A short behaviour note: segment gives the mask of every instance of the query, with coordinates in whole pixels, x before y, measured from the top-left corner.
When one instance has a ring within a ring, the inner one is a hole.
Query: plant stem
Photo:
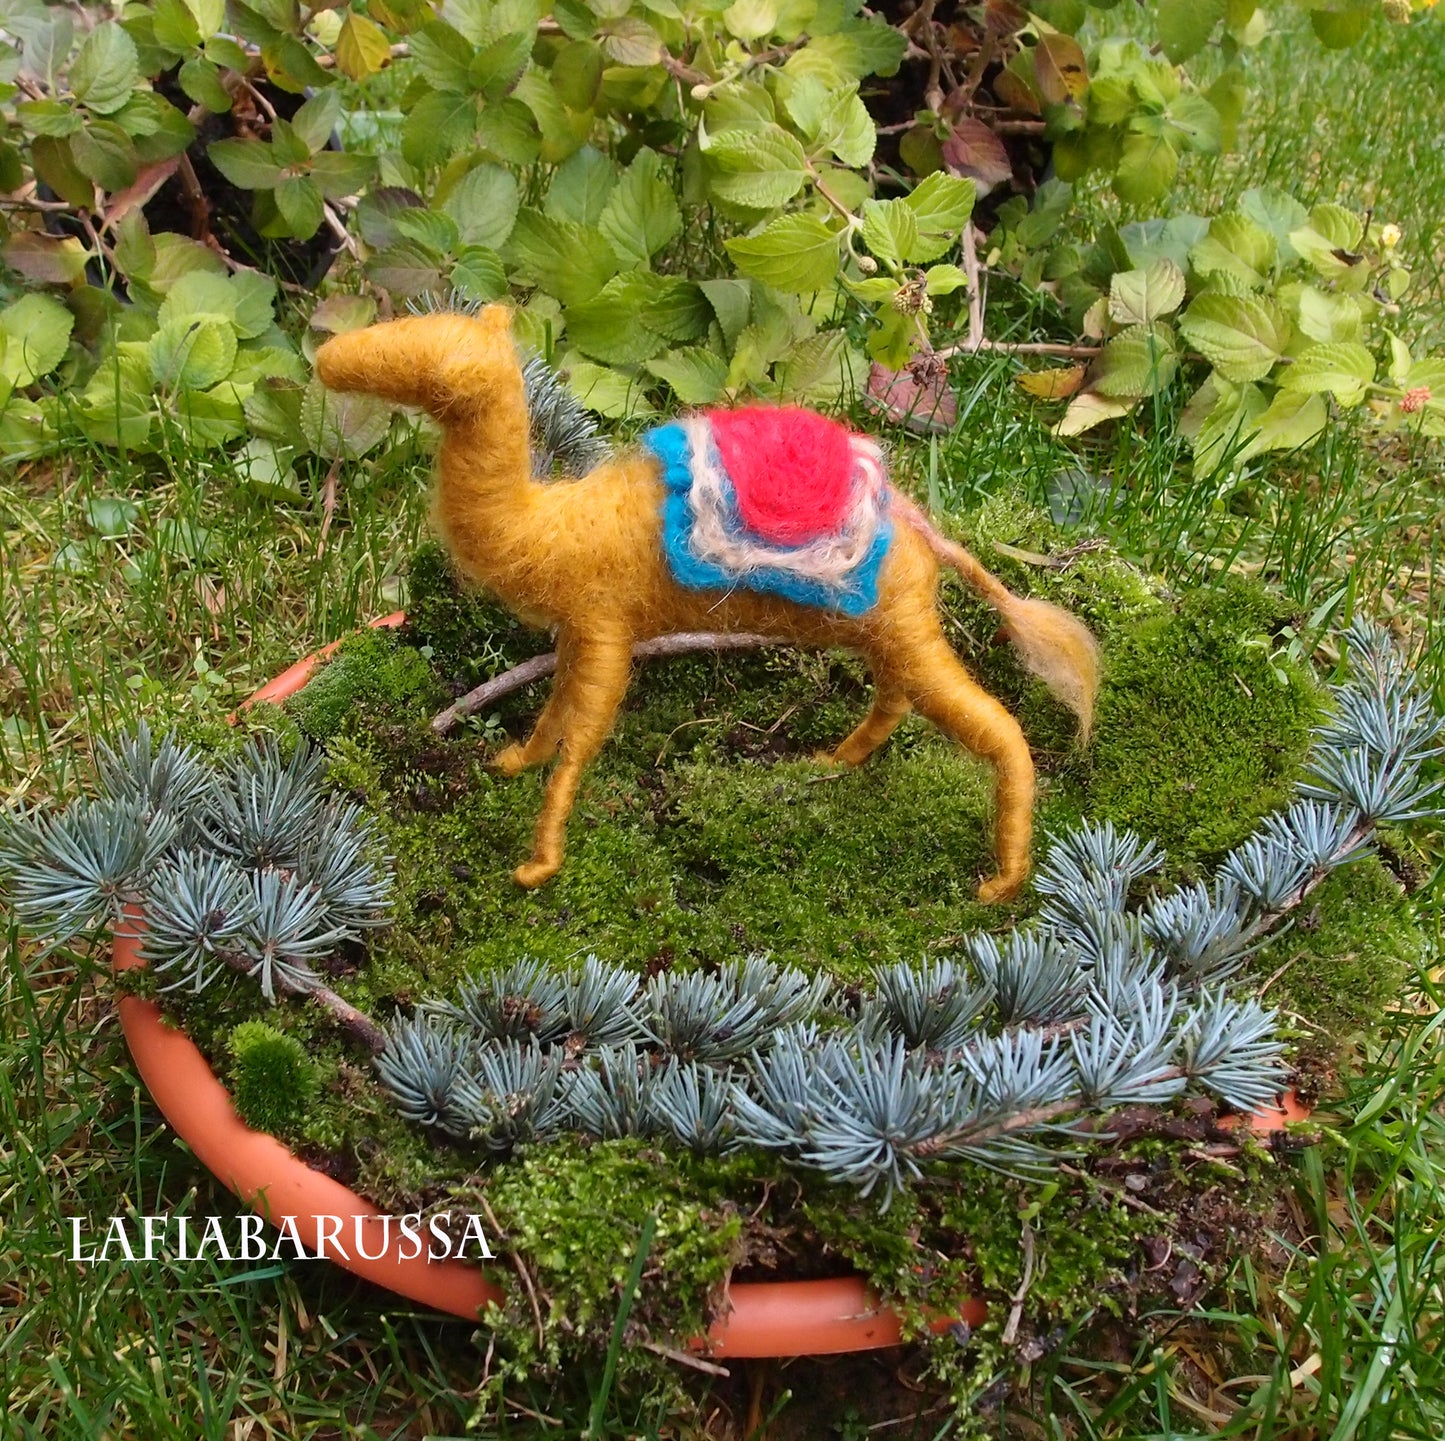
[[[556,652],[550,652],[521,663],[477,687],[434,717],[430,725],[436,734],[445,734],[460,720],[474,713],[483,707],[530,684],[554,674],[557,663]],[[678,632],[634,644],[631,652],[634,659],[679,655],[707,650],[718,651],[789,643],[755,633]]]
[[[280,990],[289,995],[313,999],[333,1016],[340,1025],[364,1045],[372,1055],[378,1055],[385,1049],[387,1041],[385,1033],[373,1019],[347,1001],[317,978],[313,985],[294,985],[278,974],[275,979]],[[252,973],[253,965],[251,959],[240,952],[230,951],[219,954],[220,958],[232,968],[248,975]]]

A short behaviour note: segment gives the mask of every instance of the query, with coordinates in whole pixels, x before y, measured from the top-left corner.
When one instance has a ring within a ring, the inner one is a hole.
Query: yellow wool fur
[[[980,900],[1012,897],[1028,876],[1035,773],[1027,744],[1013,715],[971,679],[945,639],[935,604],[939,560],[951,565],[996,608],[1025,662],[1075,710],[1086,734],[1098,679],[1093,637],[1075,618],[1054,606],[1014,596],[966,551],[941,537],[913,505],[895,491],[892,500],[900,523],[880,574],[878,604],[855,618],[748,591],[724,593],[684,589],[673,580],[661,542],[663,485],[655,458],[624,454],[576,481],[542,482],[532,477],[523,383],[505,306],[490,306],[476,316],[436,313],[387,322],[328,340],[315,361],[323,382],[332,389],[367,392],[426,410],[443,425],[434,519],[460,570],[530,622],[556,628],[558,664],[552,692],[525,744],[508,746],[495,762],[508,775],[561,756],[549,780],[530,859],[514,872],[522,887],[541,886],[563,863],[565,829],[582,771],[606,740],[629,681],[633,642],[678,631],[755,632],[811,647],[841,647],[863,655],[876,682],[872,710],[828,759],[857,766],[884,742],[911,708],[916,709],[996,770],[996,874],[979,885]]]

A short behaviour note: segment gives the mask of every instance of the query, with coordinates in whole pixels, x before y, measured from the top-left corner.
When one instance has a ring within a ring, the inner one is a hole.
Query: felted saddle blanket
[[[674,579],[688,588],[733,590],[742,587],[856,616],[876,605],[880,568],[892,539],[886,474],[878,444],[816,413],[801,408],[754,406],[706,412],[657,428],[643,437],[643,444],[661,463],[665,487],[663,513],[665,550]]]

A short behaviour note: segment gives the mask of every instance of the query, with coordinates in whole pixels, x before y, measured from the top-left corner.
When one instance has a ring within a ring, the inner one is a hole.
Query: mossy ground
[[[706,966],[752,951],[855,982],[877,965],[953,949],[966,932],[1012,926],[1035,902],[981,908],[973,893],[990,860],[991,775],[915,719],[866,768],[838,775],[809,757],[850,730],[867,704],[867,679],[851,657],[774,652],[678,658],[641,667],[612,740],[583,781],[562,873],[541,892],[519,891],[509,873],[527,853],[545,776],[494,777],[483,762],[509,736],[523,736],[546,691],[535,685],[441,740],[426,725],[435,707],[547,644],[483,598],[457,592],[434,546],[413,564],[405,632],[354,638],[282,714],[252,715],[250,723],[295,728],[327,742],[335,780],[374,808],[396,861],[397,921],[367,949],[339,957],[332,984],[376,1016],[454,988],[463,974],[530,955],[561,963],[591,952],[641,968]],[[312,1053],[322,1094],[278,1130],[301,1154],[393,1211],[483,1194],[536,1286],[545,1323],[539,1335],[529,1301],[515,1286],[502,1333],[514,1340],[496,1376],[605,1349],[619,1283],[650,1213],[659,1219],[630,1333],[684,1340],[704,1326],[710,1299],[729,1274],[815,1274],[854,1265],[903,1303],[911,1325],[964,1291],[991,1300],[989,1327],[971,1348],[941,1342],[937,1357],[961,1395],[986,1383],[1021,1277],[1032,1271],[1014,1345],[1130,1301],[1156,1238],[1205,1211],[1222,1178],[1207,1166],[1181,1167],[1178,1144],[1145,1127],[1122,1155],[1144,1182],[1126,1195],[1113,1172],[1089,1164],[1032,1186],[974,1169],[946,1168],[889,1209],[785,1172],[764,1156],[700,1159],[633,1142],[566,1142],[480,1169],[465,1147],[438,1145],[401,1121],[315,1011],[290,1007],[266,1015]],[[1309,675],[1282,657],[1293,619],[1289,605],[1243,581],[1175,600],[1102,548],[1069,555],[1039,513],[995,501],[971,521],[966,539],[1015,586],[1076,609],[1104,642],[1105,678],[1093,744],[1080,748],[1067,715],[999,643],[992,614],[950,583],[943,594],[951,637],[967,664],[1021,718],[1039,761],[1039,843],[1082,816],[1125,823],[1169,848],[1160,886],[1203,874],[1290,792],[1323,695]],[[1314,1042],[1368,1028],[1388,1002],[1418,935],[1390,871],[1372,859],[1339,872],[1254,963],[1271,996]],[[252,987],[228,976],[183,1009],[185,1026],[232,1081],[236,1023],[261,1009]],[[1241,1158],[1215,1262],[1269,1193],[1270,1159],[1261,1151]],[[1189,1141],[1210,1136],[1208,1117],[1169,1122]],[[646,1370],[650,1353],[628,1347],[629,1365]]]

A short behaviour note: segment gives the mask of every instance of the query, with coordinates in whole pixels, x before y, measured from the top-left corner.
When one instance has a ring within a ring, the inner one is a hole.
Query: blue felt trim
[[[675,422],[655,429],[644,436],[641,444],[661,462],[665,491],[663,505],[663,544],[670,568],[678,583],[692,589],[733,591],[741,586],[803,604],[857,617],[877,604],[879,571],[893,538],[892,521],[884,518],[863,561],[849,574],[847,587],[839,590],[784,569],[760,570],[739,577],[699,558],[691,549],[692,521],[690,498],[692,482],[692,448],[685,429]],[[785,565],[787,549],[767,547]]]

